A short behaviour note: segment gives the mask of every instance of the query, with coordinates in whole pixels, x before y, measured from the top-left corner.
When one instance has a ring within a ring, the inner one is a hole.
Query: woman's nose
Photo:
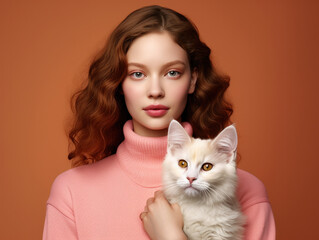
[[[148,80],[150,80],[149,84],[148,95],[149,98],[161,98],[165,96],[165,92],[162,86],[161,81],[159,77],[152,77],[152,78]]]

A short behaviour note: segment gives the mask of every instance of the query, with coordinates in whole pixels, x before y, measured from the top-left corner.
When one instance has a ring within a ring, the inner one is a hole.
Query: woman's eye
[[[141,72],[134,72],[130,74],[130,76],[136,79],[140,79],[144,77],[144,74]]]
[[[171,71],[170,71],[167,73],[168,77],[175,78],[179,77],[181,74],[180,72],[173,70]]]
[[[202,166],[202,170],[207,171],[211,170],[213,167],[214,166],[210,163],[204,163]]]
[[[178,165],[182,168],[186,168],[188,165],[186,161],[182,159],[180,161],[179,159]]]

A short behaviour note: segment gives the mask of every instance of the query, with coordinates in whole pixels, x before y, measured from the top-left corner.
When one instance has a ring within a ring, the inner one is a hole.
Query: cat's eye
[[[213,167],[214,166],[210,163],[206,163],[202,165],[202,170],[207,171],[211,170]]]
[[[184,160],[179,160],[178,165],[182,168],[186,168],[188,165],[186,161]]]

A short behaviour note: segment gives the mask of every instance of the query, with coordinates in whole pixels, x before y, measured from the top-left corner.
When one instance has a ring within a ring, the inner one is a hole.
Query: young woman
[[[166,152],[167,129],[172,118],[182,122],[188,133],[201,138],[213,138],[228,124],[232,109],[231,105],[225,101],[224,94],[229,84],[229,79],[217,74],[210,60],[210,49],[200,41],[198,33],[194,25],[182,15],[172,10],[158,6],[149,6],[134,11],[113,31],[105,47],[90,67],[87,86],[74,96],[75,123],[69,135],[74,145],[69,157],[77,167],[63,173],[54,181],[48,201],[43,238],[50,239],[187,239],[183,232],[183,218],[178,205],[170,205],[161,192],[161,165]],[[245,239],[275,239],[275,226],[272,212],[264,186],[257,178],[242,170],[238,170],[239,181],[238,195],[243,211],[247,218],[245,229]]]

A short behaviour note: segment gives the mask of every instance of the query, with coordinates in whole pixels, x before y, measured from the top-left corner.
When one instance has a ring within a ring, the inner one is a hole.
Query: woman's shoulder
[[[237,195],[243,209],[251,206],[255,204],[266,202],[269,202],[267,192],[265,187],[262,181],[252,174],[246,171],[237,168],[238,182]]]
[[[55,182],[59,183],[60,182],[72,184],[77,183],[77,182],[82,180],[86,181],[90,179],[94,176],[94,178],[97,178],[102,175],[105,175],[106,172],[114,166],[115,162],[115,155],[112,155],[92,164],[84,165],[72,168],[63,172],[57,176],[54,182],[55,184]]]

